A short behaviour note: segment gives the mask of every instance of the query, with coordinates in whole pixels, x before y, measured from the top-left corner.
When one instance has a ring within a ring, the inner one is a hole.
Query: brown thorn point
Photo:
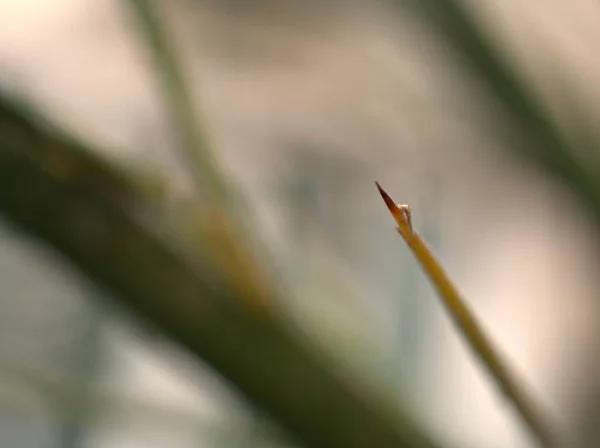
[[[378,182],[375,182],[378,189],[384,201],[390,212],[396,221],[400,229],[407,229],[412,235],[412,226],[409,207],[405,205],[399,205],[394,202],[391,198],[383,189]],[[405,234],[403,230],[400,230],[401,234]]]
[[[386,205],[392,214],[396,214],[393,212],[398,208],[396,204],[390,197],[383,189],[378,182],[375,182],[378,189]]]

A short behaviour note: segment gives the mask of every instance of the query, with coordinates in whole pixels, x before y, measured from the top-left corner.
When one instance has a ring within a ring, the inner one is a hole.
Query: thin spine
[[[397,205],[376,181],[377,187],[385,203],[398,225],[398,231],[417,259],[434,286],[449,313],[469,345],[487,368],[496,383],[504,394],[512,403],[523,421],[542,447],[549,448],[558,448],[559,445],[539,407],[525,390],[514,374],[505,363],[499,353],[481,327],[456,288],[446,274],[440,263],[418,233],[413,228],[410,208],[406,205]]]

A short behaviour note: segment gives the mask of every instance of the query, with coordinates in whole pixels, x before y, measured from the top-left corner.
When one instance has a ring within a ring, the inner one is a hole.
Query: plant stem
[[[409,207],[405,205],[397,205],[377,183],[380,193],[398,225],[398,231],[405,241],[417,259],[437,291],[443,303],[469,345],[487,368],[495,381],[502,391],[514,405],[521,418],[543,448],[558,448],[558,444],[539,408],[504,362],[499,353],[480,325],[462,297],[445,272],[441,264],[417,232],[413,229]]]

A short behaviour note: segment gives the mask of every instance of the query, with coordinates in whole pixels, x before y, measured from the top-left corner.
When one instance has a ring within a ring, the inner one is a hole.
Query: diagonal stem
[[[500,389],[513,404],[518,413],[532,434],[544,448],[557,448],[559,445],[540,409],[509,368],[470,310],[454,285],[433,253],[417,232],[413,228],[409,208],[405,205],[397,205],[381,187],[377,184],[380,193],[398,225],[398,231],[409,247],[434,286],[447,310],[467,342],[485,366]]]

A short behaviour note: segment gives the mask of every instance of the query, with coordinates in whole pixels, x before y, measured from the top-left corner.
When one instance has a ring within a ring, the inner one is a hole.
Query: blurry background
[[[315,339],[405,404],[446,447],[532,447],[515,416],[469,352],[398,234],[372,182],[378,180],[397,202],[412,204],[415,225],[434,249],[503,352],[577,446],[595,447],[600,419],[600,305],[598,217],[577,188],[577,177],[564,179],[560,164],[535,163],[545,156],[526,156],[528,147],[544,142],[540,133],[527,134],[530,125],[494,94],[498,79],[486,79],[456,48],[461,28],[445,16],[446,1],[175,0],[159,3],[178,45],[197,98],[218,147],[218,158],[230,178],[246,193],[283,282],[288,286],[287,304]],[[287,446],[212,374],[167,342],[141,328],[101,300],[100,293],[46,251],[5,227],[0,230],[0,446],[76,448]],[[128,163],[173,167],[174,136],[160,102],[153,70],[127,2],[104,0],[0,0],[0,88],[19,92],[42,106],[46,114],[72,133]],[[597,175],[600,64],[595,55],[600,37],[600,6],[595,1],[490,1],[460,3],[504,56],[509,69],[515,71],[579,162]],[[443,33],[444,23],[460,31],[454,35]]]

